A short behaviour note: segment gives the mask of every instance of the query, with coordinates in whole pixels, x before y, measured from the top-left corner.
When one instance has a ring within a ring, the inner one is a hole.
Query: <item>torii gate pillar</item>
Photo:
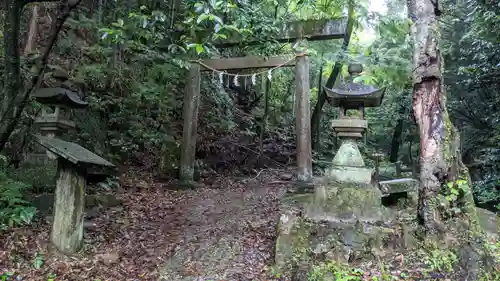
[[[313,174],[312,171],[312,145],[311,141],[310,112],[310,108],[309,91],[310,87],[309,72],[309,58],[306,51],[305,51],[297,55],[296,60],[295,72],[296,88],[296,102],[295,106],[296,118],[296,144],[297,166],[297,177],[298,181],[307,183],[312,181]]]

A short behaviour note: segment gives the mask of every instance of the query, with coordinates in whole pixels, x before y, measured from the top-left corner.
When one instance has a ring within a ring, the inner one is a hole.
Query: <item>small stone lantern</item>
[[[340,138],[361,138],[363,133],[367,128],[367,121],[364,120],[366,107],[376,107],[380,106],[386,89],[378,89],[370,85],[365,85],[361,83],[355,83],[354,79],[362,72],[363,68],[360,64],[351,64],[348,68],[350,76],[345,84],[339,87],[331,89],[325,88],[328,100],[332,106],[340,108],[340,114],[339,119],[333,121],[332,124],[334,129]],[[347,110],[359,110],[359,115],[356,117],[351,117],[347,116]]]
[[[89,105],[87,102],[81,100],[79,96],[75,92],[62,88],[43,88],[34,92],[33,96],[36,101],[44,105],[40,116],[35,119],[35,124],[44,136],[51,137],[59,136],[75,128],[75,123],[69,119],[69,110],[85,108]]]
[[[74,92],[64,88],[42,88],[35,91],[32,96],[37,102],[41,103],[43,107],[40,115],[35,119],[34,126],[40,131],[41,135],[51,138],[58,137],[72,130],[76,127],[74,122],[69,119],[69,114],[71,109],[77,109],[86,108],[89,104],[86,102],[81,100],[79,96]],[[56,158],[51,152],[40,146],[36,146],[33,153],[28,156],[28,161],[34,164],[42,164],[46,165],[52,162],[49,160]]]
[[[365,167],[365,165],[357,144],[356,140],[362,137],[368,126],[367,121],[364,119],[365,115],[364,111],[366,107],[376,107],[380,106],[384,95],[385,89],[378,89],[372,86],[354,82],[354,79],[364,70],[360,64],[351,64],[348,68],[350,76],[345,84],[332,89],[325,88],[327,95],[327,99],[332,106],[340,108],[340,115],[338,119],[332,121],[332,126],[342,143],[333,161],[333,166],[328,173],[334,173],[334,177],[344,182],[352,182],[368,184],[372,182],[372,170]],[[347,110],[359,110],[358,116],[347,116]]]

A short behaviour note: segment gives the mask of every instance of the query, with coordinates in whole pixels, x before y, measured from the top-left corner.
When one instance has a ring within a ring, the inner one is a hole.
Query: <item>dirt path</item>
[[[278,218],[278,198],[280,194],[276,188],[264,185],[259,187],[251,187],[247,186],[234,190],[201,190],[194,200],[178,205],[177,213],[184,214],[186,226],[182,234],[182,238],[176,245],[171,256],[166,263],[162,271],[162,280],[258,280],[263,278],[264,266],[272,263],[274,249],[276,225]]]
[[[209,187],[195,190],[183,191],[166,190],[162,183],[138,181],[125,183],[123,192],[119,194],[122,204],[117,207],[104,210],[86,222],[84,251],[75,257],[63,257],[49,250],[50,225],[44,219],[31,226],[0,233],[0,275],[5,272],[14,272],[18,280],[46,280],[47,274],[55,274],[57,280],[160,280],[170,281],[193,280],[269,280],[264,271],[265,266],[272,263],[274,247],[279,198],[284,193],[285,185],[265,183],[276,179],[276,175],[261,176],[262,182],[254,180],[240,182],[221,177]],[[40,267],[34,266],[36,259],[44,261]]]

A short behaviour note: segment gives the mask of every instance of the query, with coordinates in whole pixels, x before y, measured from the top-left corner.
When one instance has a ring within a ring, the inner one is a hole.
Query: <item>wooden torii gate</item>
[[[309,92],[310,88],[309,75],[309,59],[306,51],[296,54],[295,61],[289,62],[289,58],[278,56],[268,58],[260,57],[244,57],[213,59],[206,59],[201,61],[202,63],[191,63],[187,79],[186,92],[184,97],[183,118],[183,139],[181,147],[181,153],[179,179],[184,182],[188,183],[193,181],[199,106],[200,100],[200,89],[201,71],[206,71],[205,65],[217,70],[260,69],[281,66],[295,66],[296,88],[296,120],[298,181],[310,182],[312,178],[312,149],[311,145],[310,108]],[[347,17],[339,20],[314,20],[286,23],[274,40],[283,43],[292,42],[304,39],[311,41],[338,39],[344,38],[347,31]],[[259,44],[259,40],[249,40],[242,42],[236,38],[231,38],[214,44],[219,48],[230,48],[245,43],[246,45]]]

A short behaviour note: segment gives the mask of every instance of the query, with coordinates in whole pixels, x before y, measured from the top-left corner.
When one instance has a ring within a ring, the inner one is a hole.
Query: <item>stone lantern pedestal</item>
[[[341,140],[341,145],[332,163],[332,166],[327,169],[325,176],[328,177],[335,178],[339,181],[344,182],[357,182],[366,184],[370,184],[372,180],[373,169],[366,168],[356,141],[362,137],[362,133],[367,129],[367,121],[360,119],[337,119],[332,122],[332,126],[337,135]]]

